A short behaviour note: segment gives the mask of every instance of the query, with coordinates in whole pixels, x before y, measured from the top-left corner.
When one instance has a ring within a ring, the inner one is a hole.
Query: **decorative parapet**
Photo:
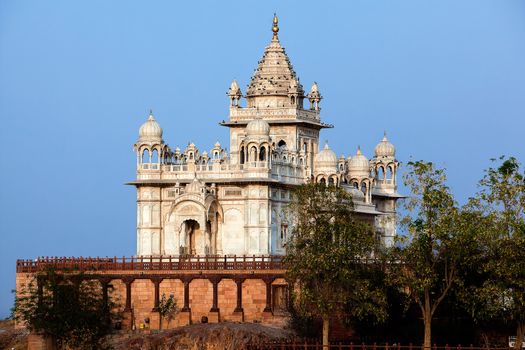
[[[266,120],[295,119],[320,122],[320,115],[319,111],[311,110],[306,110],[294,108],[282,108],[267,108],[263,109],[251,108],[230,108],[230,121],[235,122],[235,121],[240,122],[249,121],[258,118],[263,117]]]
[[[140,164],[137,173],[137,180],[169,180],[186,182],[192,180],[196,173],[198,178],[207,181],[214,182],[222,180],[247,179],[254,178],[264,178],[278,180],[285,183],[294,184],[300,184],[304,182],[306,171],[305,167],[295,163],[291,160],[279,160],[250,162],[243,164],[214,163],[204,164],[181,164],[177,165],[161,164]]]
[[[265,256],[216,256],[211,255],[207,256],[160,256],[138,257],[107,257],[103,258],[79,257],[40,257],[34,260],[17,260],[16,267],[16,273],[32,273],[45,271],[47,269],[52,268],[58,271],[70,272],[75,271],[96,271],[100,272],[115,271],[134,271],[165,270],[169,271],[178,270],[278,270],[283,269],[282,256],[275,256],[271,255]]]

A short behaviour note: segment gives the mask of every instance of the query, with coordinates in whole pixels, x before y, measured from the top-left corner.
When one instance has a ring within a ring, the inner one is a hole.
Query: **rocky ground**
[[[27,348],[27,341],[28,331],[24,330],[16,330],[14,327],[14,322],[10,320],[0,320],[0,349],[13,350],[22,350]]]
[[[108,340],[107,344],[112,348],[116,350],[169,350],[173,349],[184,350],[237,350],[244,349],[248,343],[255,344],[261,344],[269,341],[284,340],[293,337],[293,332],[279,328],[270,327],[257,324],[224,322],[216,324],[200,324],[177,328],[172,330],[149,334],[150,335],[124,333],[111,336]]]
[[[279,328],[266,326],[259,324],[225,322],[216,324],[198,324],[160,332],[145,333],[119,332],[105,338],[104,345],[108,348],[118,350],[169,350],[173,349],[182,350],[243,350],[248,343],[255,344],[261,344],[271,341],[288,339],[294,337],[291,331]],[[28,332],[24,330],[15,330],[13,321],[0,321],[0,349],[13,350],[19,350],[26,349]]]

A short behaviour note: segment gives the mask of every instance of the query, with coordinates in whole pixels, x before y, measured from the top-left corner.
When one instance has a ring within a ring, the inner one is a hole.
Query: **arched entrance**
[[[184,253],[194,255],[201,255],[205,254],[202,239],[203,241],[203,236],[201,228],[198,222],[192,219],[187,219],[182,224],[182,229],[184,233],[184,245],[186,249]]]
[[[206,223],[206,247],[205,247],[207,255],[215,255],[222,252],[221,246],[222,246],[219,235],[219,226],[222,221],[219,212],[209,213],[208,220]]]
[[[164,229],[164,251],[168,254],[193,255],[197,255],[201,256],[208,255],[222,254],[221,233],[221,227],[223,220],[222,208],[216,199],[214,195],[207,195],[205,199],[197,196],[193,193],[186,193],[176,202],[172,206],[170,215],[166,218]]]

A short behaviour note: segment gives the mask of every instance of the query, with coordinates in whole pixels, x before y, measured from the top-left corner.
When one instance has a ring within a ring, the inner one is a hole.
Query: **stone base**
[[[208,315],[208,323],[219,323],[220,321],[220,315],[219,311],[210,311]]]
[[[122,326],[122,330],[132,330],[132,322],[133,324],[132,317],[132,312],[130,311],[124,311],[122,314],[122,320],[121,324]]]
[[[230,318],[233,322],[244,322],[244,312],[242,311],[234,311]]]
[[[192,324],[191,323],[191,311],[181,311],[178,316],[179,321],[178,326],[183,326]]]
[[[27,349],[30,350],[54,350],[55,348],[51,339],[52,338],[42,336],[42,335],[31,333],[28,335],[27,344]]]
[[[160,326],[160,314],[157,312],[151,312],[150,315],[149,329],[152,330],[158,330]]]
[[[264,311],[262,315],[262,323],[269,324],[271,324],[274,316],[273,317],[273,313],[270,311]]]

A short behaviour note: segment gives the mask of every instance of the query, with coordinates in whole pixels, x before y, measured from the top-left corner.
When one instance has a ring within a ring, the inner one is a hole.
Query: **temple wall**
[[[273,274],[269,271],[261,276],[244,271],[225,274],[217,271],[203,275],[182,273],[173,278],[168,277],[159,277],[155,271],[148,271],[148,276],[130,271],[112,271],[111,274],[93,274],[93,279],[104,280],[108,281],[108,294],[112,301],[117,304],[116,308],[124,315],[123,328],[150,329],[159,329],[160,314],[155,308],[155,280],[158,284],[158,298],[174,296],[179,310],[174,319],[170,320],[169,327],[165,319],[162,324],[163,329],[186,325],[192,323],[200,323],[204,315],[210,322],[237,321],[251,322],[259,322],[265,324],[282,324],[286,322],[287,316],[281,313],[275,314],[264,308],[272,309],[272,302],[268,303],[266,293],[268,289],[266,283],[271,283],[270,291],[275,286],[287,285],[283,278],[278,278],[282,271],[277,274]],[[17,273],[16,284],[17,291],[22,291],[33,278],[33,274],[27,273]],[[185,300],[183,279],[189,284],[189,311],[184,310]],[[217,310],[212,310],[213,304],[213,281],[217,281]],[[126,280],[130,285],[131,291],[130,310],[125,309],[127,289]],[[237,291],[239,282],[242,282],[241,311],[238,310],[238,300]],[[18,328],[23,328],[24,324],[17,324]]]

